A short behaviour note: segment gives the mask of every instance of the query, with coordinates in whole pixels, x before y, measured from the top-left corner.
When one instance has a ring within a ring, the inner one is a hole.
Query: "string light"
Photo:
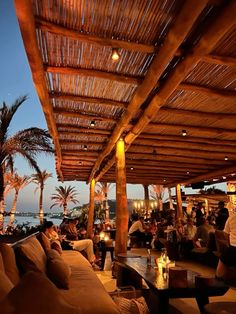
[[[118,49],[114,48],[112,50],[112,60],[114,61],[118,61],[120,57],[119,52],[118,54]]]

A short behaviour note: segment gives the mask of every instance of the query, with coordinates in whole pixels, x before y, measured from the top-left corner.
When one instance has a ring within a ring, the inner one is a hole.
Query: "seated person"
[[[97,262],[96,258],[93,251],[93,244],[92,240],[88,239],[82,240],[76,240],[76,237],[74,237],[75,241],[70,241],[70,244],[74,250],[81,251],[85,251],[87,255],[87,258],[92,265],[93,267],[96,261]],[[48,238],[53,242],[56,241],[61,242],[61,240],[58,234],[55,230],[55,228],[52,221],[47,221],[44,226],[43,229],[43,231]],[[67,224],[71,224],[71,222]],[[76,229],[76,224],[75,227]]]
[[[208,220],[204,217],[202,217],[199,222],[200,224],[197,228],[196,233],[193,240],[196,247],[206,247],[208,243],[209,239],[209,233],[215,231],[214,227],[211,225],[209,225]]]
[[[225,225],[224,232],[228,234],[229,238],[229,247],[225,248],[220,257],[219,260],[216,272],[216,277],[220,278],[224,278],[227,272],[227,268],[232,266],[236,266],[236,212],[234,211],[229,217],[226,222]]]
[[[190,217],[188,218],[187,219],[187,223],[184,225],[183,230],[183,235],[181,245],[181,250],[184,256],[189,257],[190,255],[190,253],[194,247],[194,238],[196,234],[197,228],[194,224],[194,222],[192,218]]]
[[[138,216],[134,216],[133,218],[133,222],[128,232],[130,236],[135,236],[139,238],[141,242],[147,243],[149,246],[151,245],[152,235],[151,233],[146,233],[146,228],[144,224],[144,217],[142,217],[138,218]]]

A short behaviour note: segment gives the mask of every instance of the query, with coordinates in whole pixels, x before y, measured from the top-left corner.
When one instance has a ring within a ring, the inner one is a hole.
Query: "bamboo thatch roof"
[[[152,183],[172,186],[177,183],[189,183],[212,179],[227,180],[236,170],[236,0],[228,0],[103,0],[99,1],[91,0],[15,0],[16,11],[35,86],[43,108],[49,129],[54,141],[57,173],[60,180],[72,180],[89,181],[93,178],[103,181],[115,181],[115,144],[120,137],[124,138],[126,145],[127,183]],[[113,61],[111,57],[113,48],[118,48],[120,56],[119,61]],[[182,136],[183,129],[187,132],[187,136]],[[91,126],[91,121],[95,121],[95,126]]]

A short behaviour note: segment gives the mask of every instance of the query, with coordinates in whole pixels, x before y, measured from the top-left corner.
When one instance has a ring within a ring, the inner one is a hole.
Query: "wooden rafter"
[[[108,136],[104,134],[99,134],[98,132],[98,134],[94,132],[95,133],[89,132],[85,133],[79,132],[80,130],[78,127],[78,132],[74,132],[68,131],[70,132],[64,131],[60,131],[60,137],[61,135],[74,136],[78,138],[82,137],[95,138],[102,138],[103,141],[108,138]]]
[[[198,85],[190,83],[183,83],[176,87],[176,90],[181,90],[192,91],[194,92],[207,94],[209,96],[214,96],[227,98],[234,99],[236,98],[236,91],[232,90],[223,89],[219,89],[211,87],[201,86],[203,85]]]
[[[169,130],[167,131],[176,131],[177,134],[181,134],[181,133],[183,129],[187,130],[187,132],[195,132],[200,135],[202,133],[207,133],[211,135],[212,136],[217,136],[222,135],[227,136],[231,136],[236,138],[236,129],[219,128],[209,127],[195,126],[179,124],[153,123],[149,123],[148,128],[149,131],[153,132],[157,132],[164,129],[165,128]]]
[[[210,144],[206,145],[205,143],[196,143],[180,141],[157,140],[155,140],[141,139],[137,138],[134,143],[134,145],[148,146],[157,147],[157,151],[159,146],[160,147],[174,148],[189,149],[193,149],[205,151],[220,152],[222,152],[222,145]],[[225,145],[224,147],[224,151],[225,153],[230,152],[234,153],[236,151],[236,147],[234,146],[229,146]]]
[[[90,114],[83,113],[81,112],[79,113],[78,111],[74,110],[74,111],[66,109],[67,108],[54,108],[54,114],[59,114],[67,117],[76,118],[82,119],[99,121],[110,122],[114,122],[116,121],[115,118],[111,117],[102,117],[101,115],[97,116],[95,112],[94,115]]]
[[[75,102],[76,102],[97,103],[102,104],[109,106],[112,106],[121,108],[125,109],[127,107],[128,103],[124,102],[121,102],[109,99],[92,97],[85,96],[81,96],[69,94],[64,94],[53,92],[54,93],[49,93],[49,97],[53,99],[65,100],[69,100]]]
[[[72,132],[76,132],[80,133],[89,134],[94,133],[100,135],[110,135],[111,132],[107,130],[95,128],[81,128],[78,126],[73,126],[70,124],[57,123],[58,131],[59,129],[60,133],[64,131],[60,130],[63,128],[66,129],[67,134],[68,133],[72,131]]]
[[[161,108],[158,113],[162,113],[167,114],[178,116],[178,115],[182,117],[185,116],[190,116],[193,118],[210,119],[210,120],[214,119],[224,120],[224,119],[236,121],[236,114],[231,113],[229,114],[225,113],[207,112],[192,110],[187,110],[171,108]],[[235,92],[235,96],[236,98],[236,94]]]
[[[219,145],[226,146],[224,145],[232,146],[236,146],[236,139],[234,140],[223,140],[212,138],[199,137],[189,136],[184,137],[181,135],[166,135],[155,133],[153,134],[143,133],[137,138],[140,139],[150,139],[154,140],[171,141],[176,141],[181,142],[181,141],[185,143],[189,142],[196,143]]]
[[[14,2],[20,28],[24,44],[32,74],[35,87],[37,91],[44,113],[51,136],[52,135],[54,142],[56,157],[56,164],[57,172],[62,182],[63,180],[63,175],[60,168],[61,166],[61,150],[58,137],[58,133],[53,113],[53,110],[50,98],[49,99],[47,88],[47,84],[45,80],[43,63],[41,55],[38,46],[36,35],[35,21],[32,12],[32,2],[28,0],[15,0]]]
[[[156,49],[157,48],[151,45],[150,45],[122,40],[107,38],[103,38],[96,36],[89,35],[81,33],[80,33],[76,30],[70,29],[60,25],[47,21],[44,20],[38,17],[35,17],[36,24],[40,29],[45,30],[51,33],[64,36],[69,38],[102,46],[105,46],[113,48],[122,48],[127,50],[136,51],[144,53],[154,53]]]
[[[100,166],[103,160],[111,151],[127,126],[129,122],[139,109],[157,83],[166,67],[175,55],[182,42],[188,34],[196,20],[207,4],[208,1],[194,1],[190,0],[190,1],[185,2],[180,12],[172,26],[150,67],[142,83],[137,90],[126,110],[114,130],[106,147],[100,155],[95,164],[92,170],[88,180],[90,182],[94,176],[95,172]]]
[[[142,78],[130,76],[126,76],[121,74],[113,73],[105,71],[88,69],[79,68],[67,67],[58,66],[56,67],[45,65],[44,68],[46,72],[51,73],[58,73],[68,75],[75,75],[82,76],[95,77],[108,80],[115,81],[123,83],[137,85],[141,84],[142,80]]]
[[[211,54],[211,55],[206,56],[202,59],[205,61],[209,63],[223,65],[231,67],[236,67],[236,59],[235,57],[223,56],[215,55]]]
[[[72,140],[60,140],[61,145],[66,145],[68,146],[73,145],[71,146],[78,145],[87,145],[88,147],[91,146],[100,146],[104,144],[104,142],[88,141]]]
[[[233,166],[222,168],[221,169],[209,172],[203,175],[198,176],[193,178],[194,179],[186,180],[182,183],[186,185],[188,184],[198,182],[203,180],[212,179],[223,176],[234,174],[236,171],[236,165],[233,165]]]

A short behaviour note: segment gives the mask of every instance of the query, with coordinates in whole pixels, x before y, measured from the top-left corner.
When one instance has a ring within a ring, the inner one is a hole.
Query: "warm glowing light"
[[[93,121],[95,120],[91,121],[90,126],[93,127],[95,126],[95,121]]]
[[[226,161],[228,161],[229,157],[228,159],[228,156],[225,156],[224,159]]]
[[[132,167],[129,169],[132,171],[135,169]]]
[[[187,131],[186,130],[182,130],[182,136],[186,136],[187,135]]]
[[[190,174],[189,170],[188,172],[187,170],[187,174]]]
[[[109,236],[107,235],[105,235],[104,240],[104,241],[108,241],[109,240]]]
[[[101,231],[99,235],[100,239],[100,240],[104,240],[106,235],[103,231],[102,232]]]
[[[87,145],[84,145],[84,150],[87,150],[88,149]]]
[[[117,49],[115,48],[113,48],[112,51],[112,60],[114,61],[118,61],[120,57],[120,56]]]

